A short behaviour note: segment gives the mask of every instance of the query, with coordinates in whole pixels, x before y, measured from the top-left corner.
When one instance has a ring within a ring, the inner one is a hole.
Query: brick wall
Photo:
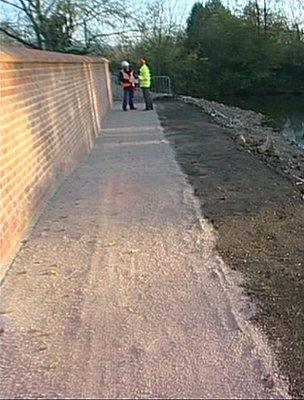
[[[17,48],[2,48],[0,54],[1,91],[0,96],[0,237],[0,273],[2,278],[20,242],[31,225],[39,215],[44,204],[65,176],[72,171],[75,167],[91,149],[95,138],[100,132],[102,118],[110,107],[112,99],[107,59],[78,56]]]

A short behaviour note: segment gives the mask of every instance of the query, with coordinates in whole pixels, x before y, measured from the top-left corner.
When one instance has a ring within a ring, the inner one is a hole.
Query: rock
[[[269,152],[270,146],[270,144],[268,140],[266,140],[263,144],[257,147],[258,153],[263,154],[265,154],[268,150]]]
[[[235,143],[239,146],[243,146],[247,143],[246,142],[245,138],[243,134],[239,134],[241,135],[236,135],[234,139]]]
[[[274,148],[273,151],[273,156],[280,159],[282,154],[281,151],[276,148]]]

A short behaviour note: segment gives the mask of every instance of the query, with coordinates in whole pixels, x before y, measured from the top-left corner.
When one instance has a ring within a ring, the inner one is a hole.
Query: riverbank
[[[179,99],[188,104],[195,105],[211,116],[214,121],[219,125],[226,128],[226,132],[230,135],[239,149],[243,148],[256,156],[264,162],[290,179],[299,189],[304,196],[304,151],[300,148],[295,140],[282,137],[282,133],[271,127],[271,119],[260,113],[235,107],[228,106],[217,102],[194,98],[189,96],[179,96]]]
[[[244,290],[252,300],[252,321],[260,326],[266,334],[276,353],[281,370],[290,381],[290,393],[295,398],[304,397],[304,368],[303,364],[304,344],[304,303],[303,299],[304,287],[303,261],[304,205],[299,190],[302,185],[293,185],[287,177],[280,173],[266,160],[276,158],[268,156],[269,152],[258,152],[258,146],[262,146],[264,142],[254,147],[248,140],[253,134],[248,128],[242,127],[242,134],[237,134],[235,130],[239,123],[230,113],[230,128],[219,127],[217,120],[222,126],[226,120],[219,112],[225,113],[228,109],[211,105],[209,111],[212,118],[200,110],[202,102],[198,104],[200,108],[178,101],[158,102],[157,109],[167,137],[176,153],[177,160],[187,176],[200,202],[203,215],[209,219],[217,233],[217,250],[227,265],[242,276]],[[258,125],[256,115],[250,113],[253,126],[260,130],[264,123],[261,116]],[[243,120],[249,118],[242,111],[234,110]],[[261,138],[266,138],[260,131]],[[203,104],[207,109],[208,103]],[[292,149],[297,148],[291,144]]]
[[[247,95],[220,95],[208,99],[231,106],[238,107],[245,110],[252,110],[258,113],[261,113],[271,118],[272,122],[271,126],[280,131],[286,138],[293,139],[300,143],[304,147],[304,94],[298,93],[286,94],[288,93],[276,94],[270,94],[260,95],[247,93]]]

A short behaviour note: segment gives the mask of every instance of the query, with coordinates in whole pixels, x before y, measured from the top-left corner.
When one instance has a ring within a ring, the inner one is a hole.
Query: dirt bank
[[[231,135],[195,106],[174,101],[158,102],[157,109],[167,136],[177,155],[177,159],[188,178],[200,200],[203,214],[212,222],[218,233],[218,251],[230,267],[241,272],[244,278],[244,288],[257,305],[257,311],[252,319],[265,331],[271,342],[276,353],[283,373],[289,378],[291,394],[295,397],[304,397],[304,275],[303,267],[304,253],[303,241],[304,233],[304,207],[300,191],[285,177],[265,165],[259,158],[236,145]]]
[[[219,125],[226,128],[226,132],[231,136],[237,146],[255,155],[268,165],[289,178],[294,184],[298,186],[304,197],[304,153],[295,140],[284,137],[282,133],[272,127],[274,123],[269,117],[251,110],[245,110],[237,107],[233,107],[213,101],[202,99],[193,98],[189,96],[179,96],[179,99],[187,104],[191,104],[197,106],[204,112],[211,116],[214,121]]]

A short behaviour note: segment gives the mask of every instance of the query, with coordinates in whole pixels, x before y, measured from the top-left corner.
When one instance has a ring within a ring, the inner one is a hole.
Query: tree
[[[110,54],[110,59],[114,61],[114,66],[118,68],[121,60],[126,58],[133,64],[137,63],[138,58],[145,57],[148,61],[154,75],[170,75],[172,69],[174,65],[177,52],[181,46],[177,44],[182,28],[182,19],[184,4],[179,0],[149,0],[137,10],[134,11],[133,19],[138,35],[130,35],[129,40],[124,42],[117,46],[114,53]]]
[[[219,0],[207,0],[204,6],[202,3],[195,3],[192,8],[190,15],[187,21],[187,26],[186,30],[188,38],[187,44],[190,48],[199,46],[197,39],[200,34],[201,30],[212,16],[215,15],[221,11],[226,10],[221,1]]]
[[[114,35],[122,35],[131,29],[129,21],[129,14],[121,0],[4,0],[0,0],[2,15],[6,15],[6,19],[0,24],[0,30],[9,36],[22,43],[34,48],[51,50],[68,51],[75,50],[80,47],[83,52],[89,52],[97,45],[104,44],[107,38]]]
[[[296,25],[292,25],[280,9],[280,0],[255,0],[249,1],[243,10],[235,7],[233,11],[217,0],[195,4],[187,21],[186,36],[184,47],[186,55],[185,59],[190,63],[187,68],[189,72],[186,84],[180,85],[181,80],[177,79],[178,91],[197,96],[216,97],[224,94],[243,93],[265,93],[288,92],[303,90],[303,81],[300,77],[304,72],[303,58],[304,54],[303,43],[301,31]]]
[[[303,85],[304,61],[303,34],[300,27],[293,24],[280,9],[280,0],[250,0],[244,9],[225,7],[220,0],[210,0],[203,3],[194,3],[185,28],[176,19],[177,12],[170,12],[175,6],[173,0],[149,0],[146,9],[141,9],[137,19],[139,35],[136,39],[131,35],[130,41],[113,48],[109,57],[114,61],[114,65],[118,68],[122,59],[126,59],[135,64],[141,55],[148,59],[153,75],[169,75],[177,92],[200,97],[218,98],[226,94],[253,94],[304,91]]]

